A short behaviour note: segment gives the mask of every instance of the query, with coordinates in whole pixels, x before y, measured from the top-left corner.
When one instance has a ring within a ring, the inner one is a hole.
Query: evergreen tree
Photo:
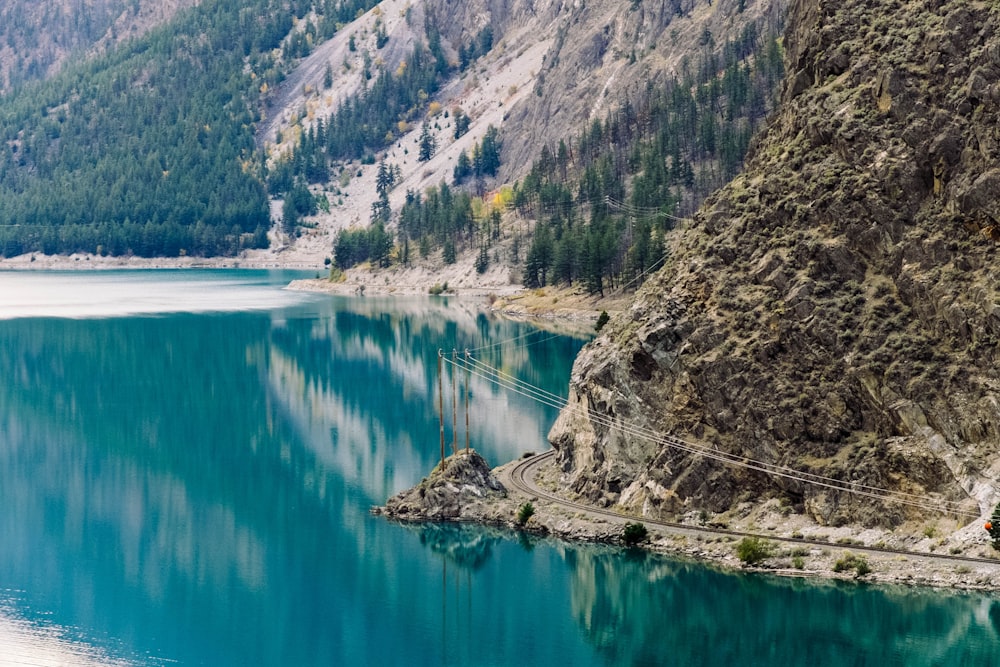
[[[455,109],[453,114],[454,122],[454,131],[453,135],[456,140],[468,132],[471,122],[471,120],[460,107]]]
[[[460,183],[473,173],[473,169],[472,162],[468,155],[465,151],[462,151],[457,158],[456,165],[453,171],[453,177],[456,184]]]
[[[421,133],[419,139],[418,161],[425,162],[430,160],[433,156],[436,150],[436,140],[431,131],[429,122],[425,120],[422,125]]]
[[[477,176],[495,176],[500,166],[500,150],[499,131],[492,125],[490,125],[479,145],[479,149],[475,155],[475,171]]]
[[[554,253],[553,239],[548,226],[541,224],[536,227],[534,236],[526,260],[524,279],[525,286],[532,288],[542,287],[547,284],[546,280],[548,271],[551,267]]]
[[[480,246],[480,249],[475,264],[475,268],[477,273],[481,274],[485,273],[489,266],[489,258],[488,249],[485,243]]]
[[[454,264],[457,260],[457,253],[455,244],[450,235],[445,241],[443,247],[443,260],[446,265]]]

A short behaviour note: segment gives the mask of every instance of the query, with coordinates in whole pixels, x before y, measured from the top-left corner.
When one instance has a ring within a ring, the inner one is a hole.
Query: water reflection
[[[520,338],[529,327],[483,318],[474,306],[416,299],[386,313],[387,304],[323,299],[264,312],[88,319],[19,318],[0,322],[0,501],[0,586],[24,590],[33,608],[52,610],[49,622],[76,627],[185,664],[330,664],[351,657],[369,665],[373,654],[397,663],[391,652],[402,641],[422,643],[410,630],[412,609],[400,614],[392,627],[380,622],[389,612],[371,600],[386,601],[436,567],[419,557],[419,542],[403,549],[398,529],[368,517],[367,508],[420,479],[435,462],[438,425],[432,398],[437,347],[482,345],[484,335],[499,339]],[[508,398],[489,386],[475,386],[474,443],[496,462],[538,446],[554,416],[529,402]],[[523,352],[505,346],[488,351],[516,370],[537,365],[552,378],[551,390],[564,389],[572,357],[583,339],[557,339]]]
[[[530,326],[486,318],[474,304],[457,300],[320,298],[259,311],[96,319],[24,318],[0,321],[0,590],[20,591],[0,617],[1,634],[17,619],[22,628],[51,628],[103,659],[155,664],[153,656],[185,665],[474,664],[480,665],[723,664],[997,664],[997,605],[989,599],[738,577],[664,559],[535,540],[468,526],[407,529],[368,514],[368,507],[424,476],[439,456],[435,402],[437,350],[473,348],[482,360],[552,392],[565,391],[573,357],[584,339],[532,334]],[[541,448],[555,412],[472,378],[472,444],[495,463]],[[0,662],[13,641],[0,634]]]
[[[764,665],[994,665],[1000,656],[1000,636],[994,620],[1000,613],[1000,601],[971,595],[724,573],[701,565],[637,553],[625,554],[605,549],[564,547],[566,564],[570,568],[573,615],[608,664],[655,665],[726,665],[738,663]]]
[[[487,318],[475,302],[402,299],[389,302],[372,298],[336,301],[330,317],[286,320],[274,328],[267,358],[257,362],[268,370],[269,396],[316,455],[361,486],[372,501],[380,503],[387,495],[418,482],[434,465],[439,455],[439,432],[436,398],[438,351],[476,349],[476,357],[564,395],[572,359],[584,340],[538,333],[533,338],[527,325]],[[515,458],[525,451],[546,448],[545,434],[556,416],[555,411],[472,376],[470,386],[470,441],[493,465]],[[455,383],[464,397],[465,377],[445,378],[446,442],[465,446],[465,414],[458,418],[458,434],[452,430]]]
[[[447,563],[452,564],[463,570],[472,571],[478,570],[492,557],[494,546],[508,535],[492,528],[457,524],[417,524],[406,527],[417,532],[421,544],[435,554],[442,556]]]

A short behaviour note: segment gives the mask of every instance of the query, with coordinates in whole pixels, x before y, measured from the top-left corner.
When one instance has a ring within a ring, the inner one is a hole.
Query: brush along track
[[[504,482],[509,482],[509,486],[530,498],[538,498],[565,508],[579,511],[587,515],[621,522],[638,521],[648,526],[660,528],[671,534],[692,537],[707,534],[725,535],[737,538],[756,537],[775,542],[798,545],[810,545],[826,548],[835,548],[864,553],[896,555],[942,562],[965,562],[986,565],[1000,565],[1000,561],[994,559],[948,554],[938,554],[855,544],[837,544],[815,539],[782,537],[707,526],[693,526],[679,523],[626,515],[622,513],[567,499],[543,489],[534,482],[536,470],[555,456],[555,449],[519,461],[508,471]]]

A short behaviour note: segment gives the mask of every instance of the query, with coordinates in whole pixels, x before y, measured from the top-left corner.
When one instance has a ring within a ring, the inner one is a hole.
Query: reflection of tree
[[[514,338],[531,327],[480,317],[478,308],[424,299],[395,301],[333,299],[284,311],[81,320],[31,319],[0,321],[0,555],[0,571],[36,595],[58,600],[67,624],[100,629],[109,636],[138,635],[137,620],[154,618],[161,642],[212,664],[337,664],[345,642],[377,656],[390,655],[391,640],[369,648],[365,632],[331,632],[331,622],[350,627],[365,599],[399,594],[408,610],[427,596],[409,597],[412,582],[426,576],[426,561],[399,547],[402,533],[367,515],[369,506],[428,472],[437,456],[437,422],[430,405],[437,347],[481,345],[484,337]],[[473,388],[473,402],[480,404],[478,437],[506,447],[523,446],[525,432],[544,437],[545,409],[482,384]],[[565,391],[572,357],[583,341],[561,338],[519,350],[515,342],[499,348],[504,360],[519,372],[534,364],[545,369],[548,391]],[[467,529],[425,538],[453,572],[465,569],[467,579],[488,569],[496,539]],[[366,626],[415,645],[424,640],[418,626],[380,621]],[[432,446],[424,459],[423,421],[430,425]],[[297,607],[304,612],[277,616],[275,610]],[[320,602],[337,601],[329,610],[309,609]],[[228,655],[205,654],[224,646]]]
[[[288,318],[272,331],[268,366],[272,400],[283,408],[287,420],[300,430],[300,439],[322,459],[357,480],[373,503],[381,503],[391,494],[416,483],[437,462],[439,437],[436,398],[438,351],[477,349],[475,355],[553,393],[565,393],[572,362],[584,340],[533,332],[531,325],[486,316],[476,302],[458,300],[365,298],[329,301],[329,313],[317,318]],[[470,420],[472,444],[494,465],[515,458],[527,449],[543,449],[546,435],[557,411],[473,377],[470,389]],[[452,400],[447,401],[446,442],[465,442],[465,416],[459,418],[458,437],[452,436]],[[460,382],[463,395],[465,378],[448,375],[445,380],[446,393],[454,397],[453,381]],[[483,345],[504,340],[493,348]]]
[[[589,640],[613,665],[783,664],[837,665],[850,664],[878,664],[939,665],[948,664],[994,664],[1000,633],[991,618],[1000,603],[971,596],[896,588],[881,588],[724,573],[698,565],[656,557],[624,558],[619,551],[584,547],[566,549],[566,562],[572,570],[572,611]]]

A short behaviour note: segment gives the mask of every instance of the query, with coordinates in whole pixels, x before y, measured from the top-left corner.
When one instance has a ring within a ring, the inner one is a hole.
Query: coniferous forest
[[[267,247],[271,197],[284,197],[284,230],[289,233],[318,207],[308,187],[328,183],[339,168],[355,160],[370,164],[403,133],[423,122],[418,161],[428,160],[437,148],[428,127],[441,107],[433,98],[446,79],[473,66],[493,48],[493,29],[484,26],[447,57],[435,16],[425,16],[422,34],[399,67],[366,61],[363,87],[302,133],[289,153],[269,164],[254,141],[265,94],[276,87],[301,58],[375,4],[375,0],[208,0],[177,14],[172,22],[101,56],[72,65],[47,81],[24,81],[0,99],[0,254],[7,257],[32,252],[154,256],[233,255],[244,249]],[[662,261],[666,234],[674,222],[739,170],[752,136],[773,104],[773,93],[782,74],[781,49],[774,35],[761,35],[751,21],[739,38],[718,47],[706,31],[700,53],[688,59],[673,79],[639,88],[604,118],[586,124],[553,146],[543,146],[527,174],[489,205],[476,198],[500,171],[504,131],[493,127],[456,161],[450,180],[421,192],[408,192],[400,211],[389,211],[388,191],[396,185],[394,166],[380,163],[378,200],[373,207],[370,228],[342,233],[332,255],[342,269],[367,260],[386,265],[441,251],[446,264],[471,249],[481,272],[498,259],[523,267],[526,286],[581,283],[594,293],[636,284]],[[469,129],[469,119],[458,107],[449,110],[456,139]],[[376,49],[383,49],[388,39],[377,31]]]
[[[775,103],[776,89],[783,75],[782,51],[775,35],[761,37],[753,24],[748,24],[739,38],[723,46],[721,57],[707,35],[703,40],[703,50],[697,62],[686,61],[680,75],[659,86],[649,86],[633,99],[627,99],[602,122],[595,120],[571,141],[562,141],[553,149],[545,145],[526,177],[515,185],[512,204],[521,216],[536,221],[525,256],[524,285],[533,288],[549,283],[584,283],[589,293],[604,293],[605,288],[635,288],[665,260],[665,234],[708,195],[738,174],[754,134]],[[488,247],[491,234],[483,234],[479,242]]]
[[[0,254],[12,256],[28,252],[61,253],[135,254],[140,256],[229,255],[247,247],[265,247],[270,219],[263,161],[255,148],[254,137],[261,91],[280,82],[291,60],[276,60],[273,50],[296,42],[285,39],[293,27],[293,20],[316,8],[320,20],[308,24],[320,39],[331,37],[339,25],[375,4],[372,0],[211,0],[178,14],[174,21],[106,55],[64,69],[59,75],[43,82],[25,83],[0,100]]]

